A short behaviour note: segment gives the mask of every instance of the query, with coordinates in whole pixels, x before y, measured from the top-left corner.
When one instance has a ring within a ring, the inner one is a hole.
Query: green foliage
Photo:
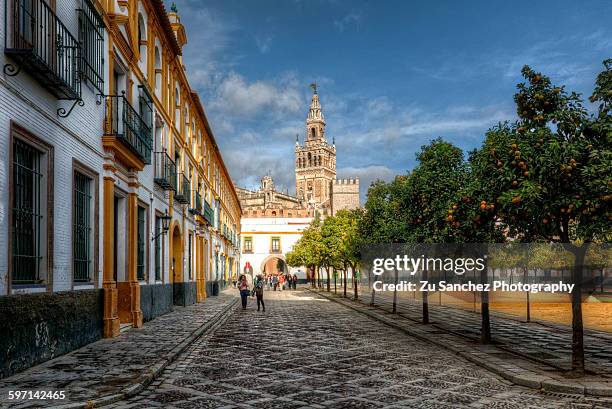
[[[576,242],[603,242],[612,240],[612,58],[603,62],[604,70],[597,78],[591,102],[598,104],[598,114],[588,115],[580,96],[574,92],[568,93],[563,86],[555,86],[548,77],[526,66],[521,70],[525,81],[517,85],[517,92],[514,98],[519,119],[515,122],[502,122],[488,130],[481,148],[471,152],[466,163],[460,149],[438,138],[422,148],[417,155],[418,164],[411,173],[399,176],[389,183],[375,181],[368,191],[365,209],[358,226],[362,243],[504,242],[508,236],[523,242],[537,241]]]

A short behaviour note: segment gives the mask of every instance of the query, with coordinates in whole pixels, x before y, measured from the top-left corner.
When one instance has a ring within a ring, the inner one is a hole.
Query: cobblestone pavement
[[[432,408],[439,409],[462,408],[609,408],[612,404],[571,395],[542,394],[535,391],[510,385],[484,370],[441,348],[429,345],[336,303],[322,299],[312,293],[298,292],[266,292],[267,312],[257,312],[251,300],[247,311],[238,309],[226,324],[213,333],[199,338],[143,392],[127,401],[112,405],[117,409],[164,408],[361,408]]]
[[[528,323],[501,315],[492,313],[491,327],[494,339],[497,343],[505,348],[528,357],[545,362],[557,368],[569,370],[571,366],[571,341],[572,335],[571,328],[567,326],[534,322]],[[473,339],[480,339],[481,317],[478,313],[451,306],[437,305],[438,297],[432,296],[429,303],[430,321],[435,325],[439,327]],[[585,334],[585,360],[588,369],[606,377],[612,378],[612,334],[599,331],[587,330]],[[422,320],[422,304],[420,300],[413,300],[410,295],[398,293],[398,312],[407,318],[417,321]],[[378,292],[375,297],[376,305],[390,311],[392,307],[393,292]],[[364,295],[362,301],[369,303],[371,299],[370,292],[366,286]]]
[[[171,352],[203,325],[207,325],[236,302],[236,297],[222,293],[219,297],[210,297],[203,303],[184,307],[175,307],[174,311],[146,323],[142,328],[129,330],[112,339],[102,339],[72,352],[46,362],[0,381],[0,408],[34,408],[75,403],[80,403],[118,393],[123,389],[134,385],[151,375],[153,366],[158,365],[166,359]],[[65,391],[66,400],[26,400],[8,401],[10,390],[15,391]]]

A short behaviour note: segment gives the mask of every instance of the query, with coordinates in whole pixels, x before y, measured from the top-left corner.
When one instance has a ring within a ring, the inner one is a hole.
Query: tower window
[[[315,128],[311,128],[311,130],[312,138],[315,139],[316,137],[316,133]]]

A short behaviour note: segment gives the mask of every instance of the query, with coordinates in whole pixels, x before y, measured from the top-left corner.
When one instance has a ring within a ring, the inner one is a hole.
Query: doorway
[[[174,305],[184,305],[183,272],[183,243],[179,227],[175,226],[172,233],[172,244],[171,251],[172,253],[170,258],[171,264],[171,272],[173,287],[173,301]]]

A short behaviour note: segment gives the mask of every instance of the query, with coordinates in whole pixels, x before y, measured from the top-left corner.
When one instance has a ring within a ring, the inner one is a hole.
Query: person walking
[[[242,304],[242,309],[246,311],[248,297],[250,293],[248,286],[248,283],[245,275],[243,274],[242,274],[239,279],[238,286],[240,293]]]
[[[298,279],[297,275],[294,273],[292,281],[294,291],[295,290],[296,290],[297,283]]]
[[[280,275],[279,280],[279,290],[282,291],[283,291],[285,282],[285,278],[284,275]]]
[[[263,312],[265,312],[265,306],[263,298],[264,286],[264,279],[260,276],[258,276],[257,284],[255,285],[254,289],[254,293],[256,297],[257,301],[257,311],[260,311],[260,304],[263,309]]]
[[[277,291],[278,283],[278,278],[276,275],[272,277],[272,282],[274,292],[275,291]]]

